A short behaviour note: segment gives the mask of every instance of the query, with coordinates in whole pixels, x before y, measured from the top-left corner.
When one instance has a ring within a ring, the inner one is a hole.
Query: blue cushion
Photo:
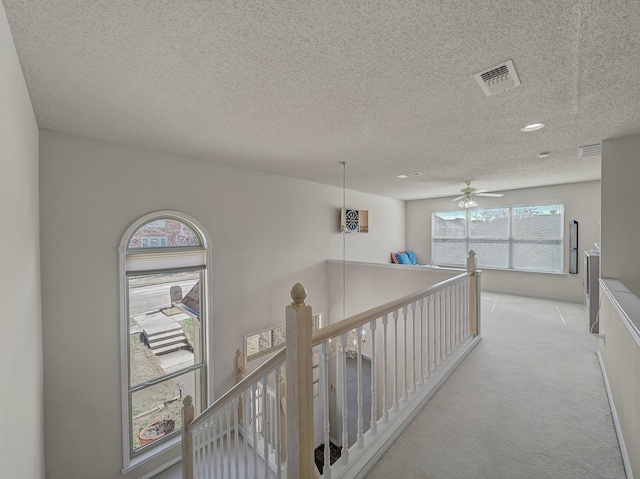
[[[415,265],[417,264],[417,260],[414,252],[412,251],[407,251],[406,255],[407,255],[411,263],[411,264]]]
[[[400,253],[396,253],[396,256],[398,260],[399,264],[403,264],[410,265],[412,264],[407,254]]]

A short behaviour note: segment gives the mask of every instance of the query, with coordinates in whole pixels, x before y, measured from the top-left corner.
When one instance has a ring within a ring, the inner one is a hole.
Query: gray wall
[[[565,239],[569,238],[569,221],[576,219],[579,223],[579,274],[547,274],[492,270],[484,270],[482,277],[482,288],[488,290],[578,301],[583,301],[582,251],[595,248],[594,243],[600,240],[599,226],[600,218],[600,181],[506,191],[502,198],[481,197],[478,201],[481,207],[492,207],[560,203],[564,203]],[[407,248],[416,252],[419,262],[426,263],[431,262],[431,213],[437,211],[449,211],[458,208],[449,198],[407,201]],[[565,272],[568,272],[568,243],[565,249]]]
[[[0,172],[2,179],[0,190],[0,223],[4,229],[0,241],[0,289],[2,296],[0,347],[0,463],[2,477],[33,479],[44,478],[42,329],[40,297],[39,232],[38,191],[38,130],[22,72],[17,56],[3,7],[0,2]]]
[[[127,226],[146,213],[164,209],[183,211],[201,221],[212,237],[212,321],[210,335],[214,355],[213,380],[217,397],[235,382],[235,350],[242,346],[243,335],[283,323],[291,287],[299,280],[309,291],[308,303],[316,310],[328,310],[327,259],[342,258],[342,238],[338,228],[342,189],[147,150],[43,130],[40,134],[41,170],[42,285],[44,335],[47,479],[93,477],[122,478],[119,336],[118,245]],[[349,260],[388,262],[389,252],[405,245],[405,202],[348,191],[347,207],[369,210],[370,234],[350,235]],[[136,477],[158,465],[157,461],[124,477]],[[101,432],[88,438],[84,434],[88,430]]]
[[[640,178],[640,134],[603,141],[602,166],[602,243],[601,276],[605,278],[614,278],[625,284],[631,291],[640,297],[640,257],[637,253],[640,234],[640,216],[635,200],[640,198],[639,182]]]

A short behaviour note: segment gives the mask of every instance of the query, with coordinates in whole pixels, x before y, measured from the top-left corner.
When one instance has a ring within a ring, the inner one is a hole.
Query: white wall
[[[640,257],[637,252],[640,227],[635,200],[640,199],[638,180],[640,176],[640,134],[602,141],[602,240],[600,274],[602,278],[610,278],[619,281],[632,293],[615,293],[617,301],[626,296],[622,305],[627,315],[633,320],[638,321],[638,298],[640,294]],[[629,476],[638,477],[640,472],[640,417],[638,405],[640,390],[640,348],[636,338],[631,333],[607,294],[601,294],[600,333],[605,335],[605,341],[601,341],[599,347],[608,380],[608,384],[620,427],[618,431],[623,437],[632,474],[628,471]],[[636,307],[628,309],[629,304]]]
[[[117,247],[126,228],[139,217],[151,211],[166,209],[182,211],[201,221],[213,240],[211,341],[213,346],[215,396],[219,396],[235,382],[235,350],[242,346],[243,335],[282,323],[291,287],[299,280],[309,291],[308,303],[317,311],[328,309],[327,259],[341,259],[342,241],[338,226],[343,191],[337,188],[141,149],[43,130],[40,134],[41,167],[42,291],[44,318],[45,399],[47,405],[46,430],[47,478],[90,477],[119,478],[121,465],[118,260]],[[350,260],[388,262],[389,252],[405,246],[404,202],[347,191],[347,207],[369,210],[370,233],[352,237]],[[124,477],[136,477],[158,465],[153,463]],[[86,437],[87,430],[101,433]]]
[[[491,207],[563,203],[565,211],[564,215],[566,244],[564,272],[568,272],[568,254],[569,222],[576,219],[579,224],[579,274],[547,274],[492,270],[483,269],[482,282],[482,289],[578,301],[583,301],[583,251],[595,248],[594,243],[600,241],[600,181],[506,191],[502,198],[481,197],[478,201],[481,207]],[[419,262],[428,264],[431,260],[431,212],[454,210],[458,207],[447,197],[438,199],[407,201],[407,249],[416,251]]]
[[[640,235],[640,226],[638,210],[634,201],[640,198],[640,190],[638,186],[640,178],[640,134],[603,141],[602,166],[602,243],[601,276],[605,278],[615,278],[640,297],[640,255],[638,255],[638,239]]]
[[[2,180],[0,191],[0,224],[4,227],[0,242],[0,286],[3,302],[0,318],[0,372],[0,465],[2,477],[33,479],[44,477],[42,328],[40,298],[38,185],[38,130],[22,72],[3,7],[0,2],[0,173]]]

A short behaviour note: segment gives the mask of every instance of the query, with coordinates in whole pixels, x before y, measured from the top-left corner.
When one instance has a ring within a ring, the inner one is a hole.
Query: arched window
[[[208,356],[205,337],[208,308],[208,238],[205,229],[194,219],[175,211],[161,211],[144,216],[130,226],[124,235],[120,245],[122,392],[124,442],[124,468],[123,473],[179,442],[181,425],[181,398],[191,394],[199,412],[207,402],[207,376]]]

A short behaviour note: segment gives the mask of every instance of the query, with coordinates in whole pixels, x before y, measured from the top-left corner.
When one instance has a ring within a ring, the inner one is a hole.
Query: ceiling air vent
[[[595,144],[593,145],[583,146],[579,148],[579,158],[584,158],[601,156],[602,150],[602,144]]]
[[[519,86],[520,82],[514,67],[513,63],[511,60],[486,70],[475,74],[474,77],[481,87],[487,96],[490,96],[504,91]]]

